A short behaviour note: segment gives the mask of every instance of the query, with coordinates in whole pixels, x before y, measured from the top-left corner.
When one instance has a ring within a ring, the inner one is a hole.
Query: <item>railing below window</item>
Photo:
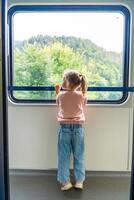
[[[51,86],[8,86],[8,91],[55,91],[55,87]],[[88,87],[87,91],[105,91],[109,92],[107,91],[112,92],[134,92],[134,87]]]

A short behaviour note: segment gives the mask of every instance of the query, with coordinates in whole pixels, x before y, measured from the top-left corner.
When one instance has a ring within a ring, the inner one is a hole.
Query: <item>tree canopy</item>
[[[108,52],[104,49],[99,47],[89,40],[80,38],[72,37],[67,37],[63,36],[59,37],[54,36],[54,37],[40,35],[38,36],[34,36],[27,40],[23,41],[15,41],[14,60],[14,85],[21,86],[53,86],[57,84],[61,83],[64,70],[68,68],[71,69],[76,69],[87,77],[88,86],[122,86],[123,79],[122,64],[122,55],[118,53],[112,52]],[[14,93],[16,98],[35,99],[55,99],[55,92],[47,91],[49,92],[44,91],[22,92],[23,91]],[[116,100],[121,98],[121,92],[116,93],[110,92],[89,92],[89,99],[103,100]]]

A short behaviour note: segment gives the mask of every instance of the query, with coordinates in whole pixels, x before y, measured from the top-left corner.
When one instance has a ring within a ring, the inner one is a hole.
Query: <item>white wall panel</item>
[[[9,104],[9,130],[10,162],[10,168],[14,169],[49,169],[57,167],[57,144],[58,124],[56,120],[56,116],[57,110],[56,106],[17,106]],[[131,166],[132,131],[132,99],[124,106],[114,107],[110,106],[104,107],[92,106],[87,108],[86,115],[87,119],[85,125],[85,147],[86,169],[90,170],[123,171],[130,170]],[[64,1],[52,1],[39,0],[38,2],[34,0],[29,1],[25,0],[22,1],[18,0],[9,0],[8,3],[10,7],[12,4],[33,3],[98,3],[119,4],[123,4],[130,8],[133,16],[134,8],[134,1],[130,0],[121,0],[119,1],[115,0],[111,1],[105,0],[102,1],[98,0],[93,1],[89,0],[82,1],[78,0],[70,1],[72,0]],[[133,66],[134,60],[132,56],[131,65],[131,75],[134,74],[134,64]],[[131,53],[133,53],[133,47],[132,45]],[[132,29],[133,27],[133,19],[132,21]],[[132,81],[134,83],[134,77]],[[133,41],[133,35],[132,38]]]
[[[57,107],[20,107],[9,107],[9,124],[10,158],[10,168],[40,169],[48,169],[57,167],[57,144],[58,124],[56,120]],[[87,170],[127,170],[128,147],[129,123],[129,108],[107,108],[105,107],[101,108],[97,108],[91,107],[87,108],[86,115],[87,120],[85,124],[85,150],[86,166]]]

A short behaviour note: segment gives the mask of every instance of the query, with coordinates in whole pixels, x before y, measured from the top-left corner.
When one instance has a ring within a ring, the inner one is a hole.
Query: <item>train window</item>
[[[50,89],[58,83],[61,83],[63,71],[67,68],[77,69],[87,77],[88,87],[101,86],[99,87],[128,86],[128,72],[129,50],[129,12],[124,6],[100,6],[78,5],[68,6],[54,5],[52,6],[15,6],[9,10],[10,43],[10,78],[9,82],[10,86],[37,86],[44,86],[49,88],[48,90],[40,91],[17,91],[11,90],[10,95],[15,102],[55,102],[56,95],[54,91]],[[100,103],[119,103],[123,101],[127,98],[127,92],[92,92],[88,91],[88,98],[89,102]]]

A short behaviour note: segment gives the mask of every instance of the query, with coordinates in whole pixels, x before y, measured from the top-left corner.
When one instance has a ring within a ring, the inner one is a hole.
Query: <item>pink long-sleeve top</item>
[[[77,91],[62,91],[64,92],[60,92],[57,96],[56,101],[59,107],[58,115],[57,116],[57,120],[61,123],[71,123],[76,124],[76,123],[80,124],[84,122],[85,121],[84,108],[87,103],[87,98],[86,96],[81,93],[83,92]]]

